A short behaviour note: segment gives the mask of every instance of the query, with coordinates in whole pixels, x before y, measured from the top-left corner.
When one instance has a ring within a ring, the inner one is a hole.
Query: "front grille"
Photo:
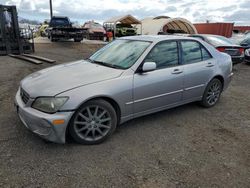
[[[20,91],[20,95],[22,100],[26,105],[28,103],[29,99],[30,98],[28,93],[21,88]]]
[[[130,34],[135,33],[135,30],[126,29],[128,30],[125,32],[130,33],[132,33]]]
[[[97,36],[104,36],[104,33],[102,32],[94,32],[94,35]]]

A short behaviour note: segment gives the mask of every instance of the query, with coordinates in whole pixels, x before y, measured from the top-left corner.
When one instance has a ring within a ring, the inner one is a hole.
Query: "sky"
[[[250,0],[53,0],[54,15],[70,17],[71,21],[77,21],[80,23],[84,23],[85,21],[94,20],[101,22],[115,16],[130,14],[139,19],[142,19],[148,17],[154,17],[162,15],[173,17],[180,17],[185,18],[194,23],[200,23],[208,21],[213,22],[233,22],[237,25],[250,25]],[[0,4],[11,5],[16,5],[18,10],[18,15],[23,18],[34,20],[43,21],[49,18],[49,0],[0,0]]]

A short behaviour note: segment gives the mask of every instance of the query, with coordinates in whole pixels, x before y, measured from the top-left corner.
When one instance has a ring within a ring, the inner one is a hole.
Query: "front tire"
[[[201,105],[207,108],[209,108],[215,106],[218,102],[220,98],[222,90],[223,84],[222,86],[222,82],[219,79],[215,78],[214,79],[210,81],[206,88],[202,98]]]
[[[81,39],[74,39],[74,42],[81,42],[83,40]]]
[[[50,40],[51,42],[55,42],[56,41],[54,37],[53,36],[52,34],[50,37]]]
[[[86,103],[81,106],[75,113],[71,120],[69,130],[70,134],[75,141],[81,144],[85,144],[90,145],[102,143],[104,141],[115,131],[117,124],[117,116],[115,111],[111,104],[104,100],[99,99],[97,100],[93,100]]]

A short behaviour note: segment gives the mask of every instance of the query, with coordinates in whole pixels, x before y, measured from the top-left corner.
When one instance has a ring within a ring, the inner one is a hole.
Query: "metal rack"
[[[33,53],[34,51],[34,45],[33,32],[30,28],[26,29],[20,29],[19,27],[16,6],[10,6],[0,5],[0,55],[17,54],[29,53]]]

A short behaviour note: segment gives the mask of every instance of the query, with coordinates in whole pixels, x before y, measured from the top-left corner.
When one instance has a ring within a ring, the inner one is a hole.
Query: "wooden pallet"
[[[38,56],[27,54],[21,54],[24,56],[35,59],[43,61],[49,63],[54,63],[57,61],[55,60],[50,59],[43,57]]]
[[[42,62],[38,60],[30,58],[31,57],[26,57],[22,55],[19,55],[9,54],[9,56],[15,58],[27,61],[37,65],[42,64]]]
[[[27,61],[38,65],[43,63],[44,62],[50,63],[54,63],[57,61],[53,60],[43,57],[37,56],[28,54],[24,54],[20,55],[9,54],[9,56],[15,58]]]

